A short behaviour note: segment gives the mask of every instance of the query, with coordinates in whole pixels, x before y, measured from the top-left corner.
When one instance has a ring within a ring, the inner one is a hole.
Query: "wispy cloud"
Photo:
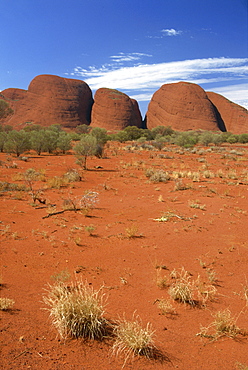
[[[213,91],[220,94],[224,96],[230,100],[237,103],[238,104],[245,107],[247,110],[248,108],[248,83],[240,83],[242,84],[237,84],[224,86],[216,88]]]
[[[125,53],[121,52],[116,55],[110,56],[110,59],[114,62],[118,63],[127,62],[137,61],[144,57],[152,57],[152,55],[143,53]]]
[[[88,83],[93,91],[101,87],[115,88],[125,92],[132,97],[139,101],[149,101],[154,92],[164,84],[182,81],[186,81],[199,84],[205,89],[218,92],[222,88],[216,89],[221,84],[230,86],[229,95],[222,94],[241,105],[248,104],[248,98],[243,98],[248,95],[243,95],[248,91],[243,89],[239,91],[239,87],[238,83],[242,84],[248,76],[248,58],[209,58],[150,64],[139,64],[128,67],[122,66],[115,60],[120,60],[113,55],[112,58],[113,63],[103,65],[99,68],[92,66],[86,69],[79,67],[75,68],[71,75],[78,76]],[[122,56],[126,58],[126,54],[119,53],[117,56]],[[147,54],[131,53],[138,56],[146,55]],[[232,83],[237,86],[231,90]],[[224,93],[228,93],[227,88],[226,89]]]
[[[183,33],[181,32],[183,31],[173,29],[173,28],[169,29],[165,29],[161,30],[162,34],[166,36],[177,36]]]

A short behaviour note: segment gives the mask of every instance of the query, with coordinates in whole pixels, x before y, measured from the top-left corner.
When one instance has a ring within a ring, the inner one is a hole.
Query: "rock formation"
[[[205,91],[198,85],[186,82],[178,82],[180,83],[165,84],[158,90],[154,94],[148,107],[146,124],[148,129],[151,129],[157,126],[171,126],[172,129],[180,131],[195,130],[221,130],[225,131],[225,127],[223,123],[219,118],[216,109],[209,99]]]
[[[142,123],[142,120],[139,108],[136,100],[132,99],[125,94],[117,90],[105,88],[101,88],[96,91],[94,98],[94,102],[92,110],[91,126],[104,128],[108,130],[113,131],[121,130],[128,126],[134,126],[141,127]]]
[[[96,91],[93,104],[92,91],[84,81],[49,75],[39,75],[32,80],[27,90],[12,88],[8,88],[0,93],[0,99],[8,103],[10,114],[0,116],[0,123],[10,125],[15,129],[20,129],[31,123],[47,127],[53,124],[58,124],[65,128],[73,129],[83,124],[104,128],[110,131],[117,131],[129,126],[143,127],[141,115],[137,101],[117,90],[106,88],[101,88]],[[155,92],[149,104],[144,126],[151,129],[157,126],[171,126],[172,129],[180,131],[197,130],[220,131],[228,131],[234,134],[248,133],[248,110],[213,92],[205,92],[199,85],[186,82],[179,82],[164,85]]]
[[[52,124],[59,124],[63,127],[68,128],[74,128],[78,125],[90,123],[91,108],[93,103],[91,88],[84,82],[79,80],[70,79],[49,75],[41,75],[34,78],[31,82],[27,91],[25,90],[11,88],[3,91],[1,93],[14,111],[14,114],[7,120],[3,123],[11,125],[16,129],[25,127],[27,123],[39,124],[43,126],[49,126]]]
[[[248,133],[248,110],[232,102],[221,95],[213,92],[207,92],[207,96],[214,105],[218,111],[221,117],[225,124],[226,130],[234,134]]]

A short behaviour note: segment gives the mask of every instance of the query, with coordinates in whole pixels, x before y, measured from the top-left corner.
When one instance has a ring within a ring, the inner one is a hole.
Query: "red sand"
[[[88,159],[89,171],[83,172],[83,181],[73,183],[61,189],[46,189],[47,182],[33,182],[34,189],[44,188],[42,197],[52,204],[56,204],[56,211],[62,210],[63,200],[82,195],[86,189],[99,192],[99,202],[87,217],[79,212],[66,212],[46,218],[49,210],[41,205],[32,206],[32,200],[29,192],[6,192],[1,195],[1,296],[15,299],[13,310],[1,312],[1,369],[73,369],[94,370],[121,369],[124,358],[111,356],[111,341],[101,342],[79,339],[61,340],[50,319],[42,299],[46,286],[53,283],[53,277],[64,271],[69,271],[72,280],[77,276],[98,288],[104,284],[108,299],[107,316],[114,320],[124,316],[130,320],[134,311],[140,316],[144,325],[149,321],[155,331],[155,343],[167,359],[162,363],[137,356],[124,367],[139,370],[170,368],[187,369],[238,369],[238,363],[248,365],[248,337],[240,337],[236,340],[223,338],[213,342],[195,335],[200,331],[200,325],[207,326],[214,320],[211,315],[228,307],[233,315],[238,316],[237,325],[241,328],[248,330],[248,308],[243,289],[248,285],[248,220],[247,171],[248,147],[226,146],[223,151],[205,152],[200,156],[171,146],[167,152],[142,151],[126,152],[123,145],[111,143],[106,150],[104,159]],[[174,302],[177,314],[172,318],[162,315],[155,300],[169,297],[167,289],[160,289],[157,285],[158,266],[165,266],[169,269],[160,272],[168,277],[171,271],[183,267],[192,274],[192,279],[196,279],[199,273],[204,281],[208,281],[203,263],[216,272],[217,280],[216,284],[217,294],[214,302],[208,302],[207,308],[195,308]],[[69,168],[79,168],[73,155],[59,156],[30,156],[29,161],[25,162],[1,153],[0,181],[24,183],[16,180],[15,174],[24,172],[29,168],[44,169],[46,178],[63,175]],[[152,168],[173,171],[201,171],[200,182],[193,182],[190,178],[182,181],[191,187],[186,190],[175,190],[176,180],[171,180],[166,183],[150,183],[145,175],[145,168]],[[153,221],[167,212],[177,215],[166,222]],[[127,231],[133,224],[136,228],[136,238],[127,238]],[[88,225],[95,225],[94,236],[90,236],[83,228]],[[202,210],[189,207],[189,202],[206,206]],[[214,174],[214,178],[203,178],[206,168]],[[220,169],[223,173],[222,178],[216,175]],[[12,161],[17,164],[17,168],[11,168]]]

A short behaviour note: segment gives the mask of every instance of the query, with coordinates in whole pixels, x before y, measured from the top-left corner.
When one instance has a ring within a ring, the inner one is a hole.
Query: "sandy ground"
[[[1,369],[61,369],[100,370],[122,369],[124,357],[111,355],[112,340],[98,341],[79,339],[61,339],[50,318],[42,298],[48,285],[68,275],[68,284],[76,279],[81,279],[97,289],[102,286],[107,297],[106,317],[116,321],[124,316],[131,320],[134,312],[139,315],[144,326],[149,322],[154,330],[154,342],[163,355],[160,359],[147,359],[138,355],[127,361],[125,368],[139,370],[175,368],[180,369],[244,369],[248,364],[248,336],[238,335],[234,339],[224,336],[215,341],[198,335],[202,326],[206,327],[214,321],[213,315],[220,310],[229,309],[239,328],[248,330],[248,303],[244,296],[248,285],[248,176],[247,172],[248,146],[226,146],[212,149],[199,147],[192,152],[169,145],[166,151],[156,151],[125,149],[127,145],[109,143],[103,159],[92,158],[88,160],[89,171],[82,171],[75,161],[74,155],[55,156],[28,154],[26,162],[1,152],[0,181],[18,184],[26,184],[22,177],[27,169],[33,168],[43,173],[43,181],[32,181],[33,191],[41,190],[40,199],[46,199],[46,204],[33,203],[30,191],[3,191],[0,196],[1,208],[0,228],[1,232],[1,296],[13,299],[15,303],[12,309],[0,312],[1,342]],[[166,278],[168,285],[173,284],[172,272],[183,268],[188,271],[191,281],[196,281],[199,276],[205,286],[213,285],[216,292],[203,306],[184,304],[170,299],[167,287],[160,286]],[[47,217],[51,213],[62,211],[68,200],[76,202],[89,190],[98,193],[99,202],[88,213],[67,211]],[[82,181],[71,183],[59,189],[52,188],[48,180],[56,176],[62,176],[71,168],[77,169],[82,175]],[[166,182],[151,182],[146,176],[147,169],[168,171],[172,179]],[[159,307],[160,300],[170,300],[175,311],[173,315],[163,313]],[[89,234],[87,226],[92,226],[93,235]],[[181,181],[175,178],[182,175]]]

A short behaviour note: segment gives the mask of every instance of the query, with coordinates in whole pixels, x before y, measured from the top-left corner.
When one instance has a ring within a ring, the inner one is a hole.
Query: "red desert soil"
[[[100,342],[80,339],[61,339],[51,321],[42,298],[48,283],[53,284],[55,278],[66,272],[70,274],[69,281],[80,278],[97,289],[103,285],[108,298],[107,317],[117,320],[125,315],[126,319],[132,319],[133,311],[139,315],[144,326],[149,322],[155,331],[155,343],[164,356],[163,362],[136,356],[125,364],[126,369],[142,370],[175,368],[180,369],[240,369],[242,365],[248,365],[248,345],[247,336],[238,336],[233,339],[224,337],[215,341],[197,335],[201,326],[208,326],[213,320],[212,314],[228,308],[237,319],[237,327],[248,330],[248,304],[244,293],[248,286],[248,211],[247,176],[248,146],[228,146],[210,149],[200,147],[192,152],[169,145],[166,151],[150,151],[133,149],[125,150],[126,145],[111,143],[106,149],[104,159],[91,158],[88,162],[89,170],[83,172],[83,180],[58,189],[49,189],[48,180],[54,176],[61,176],[70,168],[81,169],[75,163],[75,155],[56,156],[27,154],[29,160],[25,162],[9,155],[1,153],[0,181],[23,184],[20,174],[31,168],[44,171],[45,181],[33,181],[33,189],[43,189],[43,196],[48,204],[57,205],[49,208],[41,204],[33,205],[29,192],[13,191],[1,192],[1,297],[12,298],[16,302],[11,310],[0,311],[1,337],[1,369],[54,369],[109,370],[122,368],[124,358],[111,355],[112,340]],[[193,281],[200,275],[203,281],[208,282],[207,272],[217,273],[213,283],[217,291],[214,299],[201,308],[173,302],[177,315],[163,315],[158,306],[158,300],[169,298],[168,288],[160,289],[157,283],[158,276],[169,276],[174,269],[178,270],[183,267],[189,272]],[[51,212],[62,210],[64,200],[82,196],[87,189],[98,193],[99,202],[87,216],[83,213],[70,211],[44,218]],[[175,177],[164,183],[154,183],[149,181],[145,174],[146,169],[165,170]],[[94,235],[90,236],[84,228],[89,225],[95,225]],[[175,180],[176,172],[184,176],[182,182]],[[191,180],[192,172],[198,172],[198,181]],[[163,222],[154,221],[163,215],[168,220]],[[132,238],[126,237],[129,229],[136,235]]]

